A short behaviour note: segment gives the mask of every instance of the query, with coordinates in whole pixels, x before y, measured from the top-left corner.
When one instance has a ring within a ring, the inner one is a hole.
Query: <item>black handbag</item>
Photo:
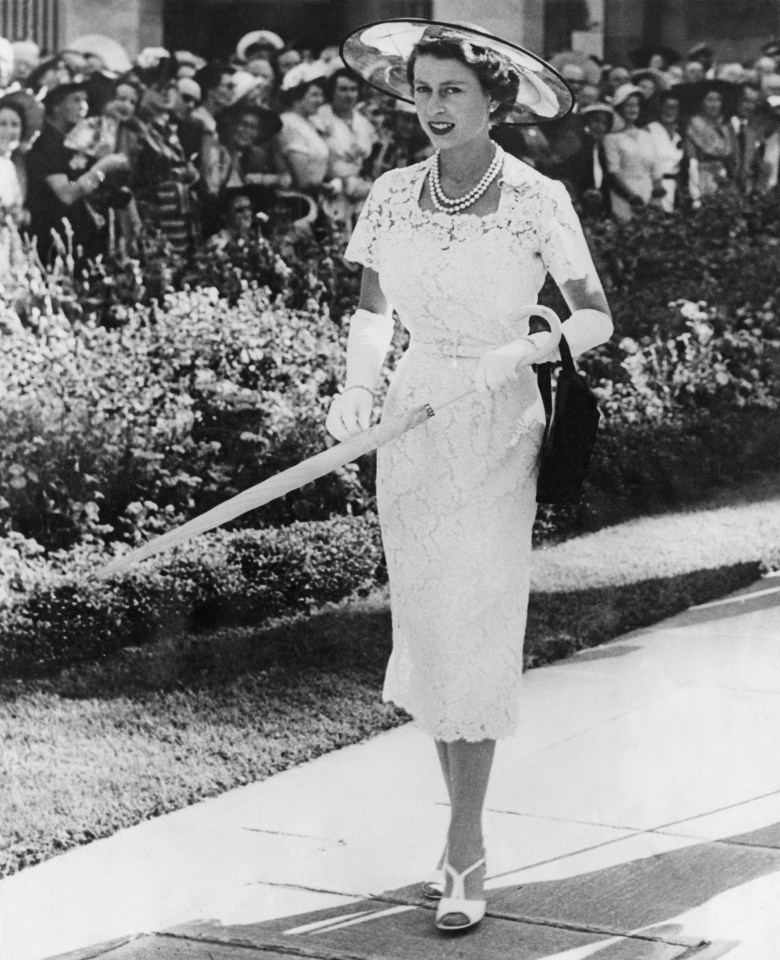
[[[540,503],[566,503],[577,496],[584,480],[595,443],[600,415],[596,398],[576,369],[566,339],[561,337],[559,345],[562,364],[557,380],[554,404],[552,398],[551,363],[538,364],[537,379],[545,410],[547,423],[541,449],[536,500]]]

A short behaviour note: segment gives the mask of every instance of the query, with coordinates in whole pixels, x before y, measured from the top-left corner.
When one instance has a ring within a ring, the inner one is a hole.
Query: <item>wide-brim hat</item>
[[[58,84],[47,91],[43,101],[46,110],[49,111],[64,101],[65,98],[73,93],[81,91],[88,94],[89,90],[88,84],[86,78],[74,78],[74,79]]]
[[[497,53],[510,63],[521,77],[515,104],[510,106],[501,122],[512,124],[535,124],[559,119],[572,111],[573,95],[560,74],[542,59],[524,48],[484,32],[480,28],[445,22],[420,19],[392,19],[365,24],[349,34],[341,44],[340,53],[345,63],[371,86],[397,99],[413,103],[414,96],[407,78],[407,64],[416,45],[423,39],[449,39],[465,42]]]
[[[707,94],[714,91],[721,95],[723,102],[723,114],[729,116],[736,112],[740,96],[741,88],[739,84],[717,79],[706,79],[694,82],[677,84],[670,88],[679,99],[682,113],[689,116],[696,112]]]
[[[614,127],[616,116],[614,108],[609,104],[601,101],[597,101],[579,109],[579,116],[584,119],[591,115],[600,114],[608,117],[610,121],[610,130]]]
[[[624,83],[619,86],[613,94],[612,103],[615,108],[619,107],[627,101],[631,96],[638,95],[643,102],[646,98],[644,93],[641,88],[632,83]]]
[[[246,60],[248,54],[253,47],[261,48],[265,47],[274,50],[278,52],[284,48],[285,44],[282,38],[277,34],[269,30],[256,30],[248,33],[241,38],[238,43],[236,49],[236,57],[241,60]]]

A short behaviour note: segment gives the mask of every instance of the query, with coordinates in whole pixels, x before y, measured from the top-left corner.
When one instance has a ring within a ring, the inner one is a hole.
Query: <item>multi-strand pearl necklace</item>
[[[452,213],[457,213],[473,205],[487,190],[500,171],[503,159],[503,152],[500,147],[496,146],[495,154],[487,170],[475,187],[463,196],[455,198],[450,198],[445,195],[440,184],[440,151],[436,152],[435,158],[430,170],[430,195],[435,208],[441,212]]]

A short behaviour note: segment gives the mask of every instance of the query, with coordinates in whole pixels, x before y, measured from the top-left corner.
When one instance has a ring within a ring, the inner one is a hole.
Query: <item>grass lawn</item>
[[[387,597],[380,591],[366,599],[343,603],[311,617],[260,629],[227,629],[123,651],[106,664],[76,667],[44,680],[0,683],[0,876],[116,830],[279,771],[405,721],[403,713],[379,701],[383,671],[391,640]],[[748,583],[758,576],[760,559],[775,565],[780,559],[780,478],[772,477],[713,498],[699,509],[638,519],[535,552],[526,649],[528,666],[540,664],[649,623]]]

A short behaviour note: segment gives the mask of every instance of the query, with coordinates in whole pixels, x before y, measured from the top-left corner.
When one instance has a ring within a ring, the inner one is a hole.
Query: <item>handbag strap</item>
[[[552,389],[551,372],[553,365],[552,361],[536,365],[537,380],[544,407],[547,420],[552,416]],[[570,377],[576,377],[576,371],[570,349],[565,338],[562,334],[558,345],[561,356],[561,364],[563,372]]]

